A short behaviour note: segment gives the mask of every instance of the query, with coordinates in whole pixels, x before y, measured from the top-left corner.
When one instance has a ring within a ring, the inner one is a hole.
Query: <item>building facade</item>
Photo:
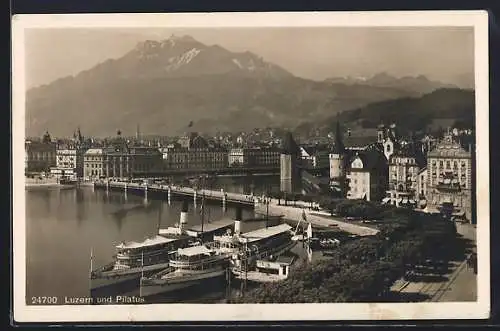
[[[74,132],[72,140],[61,142],[57,145],[56,158],[56,166],[51,169],[51,173],[57,177],[63,177],[82,178],[84,175],[84,156],[87,146],[81,133],[80,128],[79,128]]]
[[[104,162],[104,157],[103,148],[92,148],[87,150],[84,154],[84,178],[88,180],[96,179],[100,178],[104,176],[103,166]]]
[[[228,153],[228,166],[231,167],[276,167],[276,168],[280,166],[280,158],[281,152],[278,148],[268,147],[254,147],[250,148],[231,148]]]
[[[56,156],[56,152],[57,146],[52,140],[48,132],[46,132],[41,141],[29,141],[29,140],[25,142],[25,172],[49,172],[51,168],[56,166],[57,162]]]
[[[50,171],[57,177],[70,177],[74,178],[83,177],[83,162],[84,164],[83,155],[84,151],[74,148],[58,148],[56,152],[57,159],[56,162],[56,168],[54,168]]]
[[[168,149],[163,151],[163,169],[166,170],[221,170],[227,168],[228,164],[228,153],[225,149],[219,148],[210,148],[190,149],[176,146],[176,147]]]
[[[415,141],[393,152],[390,158],[388,168],[389,173],[388,184],[388,189],[386,197],[383,202],[398,206],[417,207],[419,199],[419,174],[421,169],[425,167],[425,158],[422,154],[420,148]]]
[[[451,133],[448,133],[427,156],[428,160],[427,173],[426,209],[430,211],[440,211],[446,209],[455,216],[464,218],[470,221],[472,216],[472,155],[471,150],[467,150],[453,137]]]
[[[346,175],[348,184],[347,199],[363,199],[369,201],[380,201],[384,198],[387,185],[387,166],[384,155],[377,151],[373,150],[369,151],[360,151],[355,155],[352,158]]]

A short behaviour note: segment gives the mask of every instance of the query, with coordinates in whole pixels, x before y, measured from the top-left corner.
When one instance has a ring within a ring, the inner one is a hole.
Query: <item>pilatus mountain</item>
[[[375,86],[342,82],[314,81],[297,77],[279,66],[266,61],[259,56],[249,52],[235,53],[216,45],[207,46],[188,36],[173,36],[167,40],[142,42],[120,58],[108,60],[76,75],[59,79],[49,84],[31,89],[27,92],[26,109],[26,135],[38,136],[47,130],[57,136],[69,136],[77,125],[89,135],[110,136],[119,129],[125,134],[134,134],[138,123],[142,132],[154,134],[179,134],[185,131],[188,123],[193,122],[193,129],[207,132],[244,130],[271,125],[275,126],[296,127],[299,123],[313,119],[320,121],[342,111],[362,107],[373,102],[404,97],[418,96],[420,92],[394,86]]]

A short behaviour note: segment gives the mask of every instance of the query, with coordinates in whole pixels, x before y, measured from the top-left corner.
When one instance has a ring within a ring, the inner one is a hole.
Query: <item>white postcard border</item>
[[[176,14],[96,14],[18,15],[13,17],[13,45],[12,49],[13,69],[12,132],[13,164],[13,303],[14,321],[19,322],[72,322],[217,321],[344,320],[471,319],[488,318],[490,310],[489,177],[489,141],[488,15],[486,11],[427,11],[423,12],[372,12],[214,13]],[[395,303],[285,304],[166,304],[140,305],[88,306],[28,306],[25,301],[26,287],[26,230],[25,217],[24,160],[25,111],[24,30],[28,28],[70,28],[113,27],[118,28],[189,27],[285,27],[303,27],[345,27],[368,26],[374,27],[473,26],[475,30],[476,148],[478,284],[478,301],[469,303]]]

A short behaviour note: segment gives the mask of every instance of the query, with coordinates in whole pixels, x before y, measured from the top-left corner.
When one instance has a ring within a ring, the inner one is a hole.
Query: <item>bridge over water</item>
[[[195,204],[203,199],[210,201],[220,201],[224,207],[227,204],[239,204],[253,207],[255,202],[254,196],[231,192],[227,192],[223,190],[196,189],[189,187],[174,185],[148,184],[119,181],[97,181],[93,183],[95,189],[104,189],[110,191],[122,191],[126,193],[138,194],[143,195],[146,199],[151,195],[165,195],[169,202],[169,204],[174,197],[188,197],[192,198]]]

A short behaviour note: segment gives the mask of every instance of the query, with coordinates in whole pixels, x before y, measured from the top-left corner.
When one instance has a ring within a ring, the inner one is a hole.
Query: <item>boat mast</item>
[[[90,254],[90,262],[89,279],[89,285],[91,289],[92,274],[93,264],[93,248],[91,245]]]
[[[202,198],[201,215],[201,234],[203,239],[204,225],[204,221],[205,205],[204,207],[205,201],[205,193],[203,190]]]
[[[157,229],[157,233],[159,234],[161,226],[161,220],[162,210],[163,204],[161,200],[160,202],[159,211],[158,220]]]

